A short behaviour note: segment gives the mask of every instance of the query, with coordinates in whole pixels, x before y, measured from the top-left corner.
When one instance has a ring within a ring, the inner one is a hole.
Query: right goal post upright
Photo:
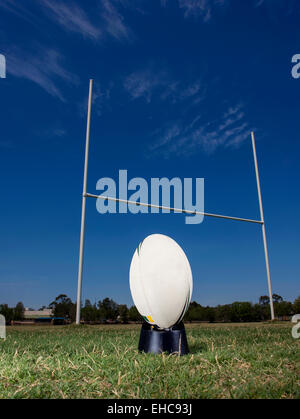
[[[266,234],[264,217],[262,201],[260,182],[258,167],[257,160],[254,132],[251,132],[252,145],[253,151],[254,162],[256,175],[257,186],[258,196],[260,211],[262,231],[263,240],[265,257],[266,268],[268,284],[269,297],[270,301],[271,319],[273,320],[275,319],[272,292],[270,272],[269,261]]]

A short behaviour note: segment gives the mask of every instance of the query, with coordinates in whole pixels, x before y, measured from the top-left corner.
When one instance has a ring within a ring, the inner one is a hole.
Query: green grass
[[[191,354],[187,356],[142,354],[137,351],[140,326],[133,325],[119,326],[14,326],[7,328],[7,337],[5,341],[0,339],[0,398],[300,398],[300,340],[294,340],[291,335],[291,324],[186,325]]]

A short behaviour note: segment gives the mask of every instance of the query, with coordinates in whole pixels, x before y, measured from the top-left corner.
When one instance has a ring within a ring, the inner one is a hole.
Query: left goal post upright
[[[88,166],[89,152],[90,132],[91,110],[92,104],[92,100],[93,80],[90,78],[89,87],[88,112],[87,117],[86,142],[85,151],[84,174],[83,183],[82,206],[81,222],[80,243],[79,257],[78,276],[77,296],[76,315],[76,324],[80,324],[81,299],[82,283],[83,260],[84,254],[84,247],[85,225],[86,197],[87,187]]]

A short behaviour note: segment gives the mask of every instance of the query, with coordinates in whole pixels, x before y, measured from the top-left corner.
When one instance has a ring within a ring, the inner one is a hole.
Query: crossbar
[[[116,198],[107,196],[90,194],[91,193],[85,193],[83,197],[87,197],[118,202],[126,203],[132,205],[148,207],[166,210],[169,210],[173,212],[189,214],[194,215],[200,215],[217,218],[246,222],[260,224],[264,224],[264,221],[229,216],[217,214],[208,213],[197,211],[188,210],[169,207],[152,204],[133,201]]]

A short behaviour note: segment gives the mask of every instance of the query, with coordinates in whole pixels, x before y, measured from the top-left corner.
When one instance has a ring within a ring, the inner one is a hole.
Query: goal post
[[[265,259],[267,276],[268,284],[269,297],[270,301],[271,319],[274,320],[275,318],[272,291],[270,273],[269,260],[267,244],[265,225],[263,208],[261,192],[259,172],[258,167],[254,132],[251,132],[252,145],[253,151],[254,162],[256,175],[257,186],[259,206],[260,210],[260,214],[262,230],[262,234],[264,247]]]
[[[85,227],[86,198],[87,185],[88,167],[89,153],[90,131],[91,114],[92,100],[93,80],[90,78],[89,87],[88,110],[87,120],[86,139],[84,170],[82,201],[81,228],[80,237],[79,263],[78,272],[77,300],[76,311],[76,324],[80,324],[81,299],[82,283],[83,262],[84,258],[84,249]]]
[[[90,130],[91,116],[92,100],[93,80],[91,79],[89,83],[89,93],[87,118],[86,141],[85,150],[84,173],[83,182],[82,205],[81,221],[80,242],[78,273],[77,298],[76,311],[76,324],[80,324],[81,301],[82,285],[82,279],[84,255],[85,220],[86,206],[86,198],[93,198],[125,203],[129,205],[136,205],[173,211],[177,213],[194,214],[203,215],[209,217],[251,223],[256,224],[260,224],[262,228],[262,233],[264,248],[269,297],[270,301],[271,319],[275,319],[271,283],[269,261],[266,234],[260,183],[256,152],[254,132],[251,132],[252,145],[257,186],[259,206],[260,210],[260,220],[249,219],[218,214],[214,214],[210,213],[173,208],[157,205],[120,199],[115,197],[103,196],[98,196],[94,194],[87,193],[88,160],[89,156]]]

